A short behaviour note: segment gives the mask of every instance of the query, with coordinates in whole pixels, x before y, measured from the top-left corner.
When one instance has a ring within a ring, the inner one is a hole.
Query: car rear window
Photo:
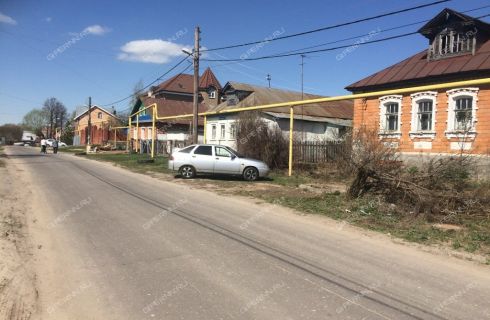
[[[194,152],[194,154],[205,155],[212,156],[212,146],[198,146]]]
[[[178,151],[178,152],[183,153],[190,153],[193,149],[195,146],[190,146],[188,147],[187,147],[183,149]]]

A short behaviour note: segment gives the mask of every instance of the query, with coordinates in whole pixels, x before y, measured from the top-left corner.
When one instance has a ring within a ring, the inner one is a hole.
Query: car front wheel
[[[259,173],[257,169],[253,167],[248,167],[244,170],[243,174],[243,178],[248,181],[256,181],[259,177]]]
[[[187,165],[180,167],[180,173],[182,177],[182,178],[186,179],[190,179],[194,177],[195,175],[195,169],[191,166]]]

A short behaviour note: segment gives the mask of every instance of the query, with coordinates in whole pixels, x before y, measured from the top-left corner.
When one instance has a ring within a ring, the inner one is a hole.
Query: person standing
[[[54,140],[52,143],[53,153],[56,154],[57,154],[58,148],[58,140]]]
[[[41,153],[42,153],[46,154],[47,140],[43,137],[41,140]]]

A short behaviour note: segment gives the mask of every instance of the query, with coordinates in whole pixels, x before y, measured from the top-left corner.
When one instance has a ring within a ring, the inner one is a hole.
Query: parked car
[[[186,147],[177,151],[173,152],[169,159],[168,164],[169,169],[177,172],[185,179],[189,179],[195,177],[198,173],[235,175],[242,176],[245,180],[254,181],[261,177],[266,177],[270,170],[266,163],[258,160],[247,158],[241,155],[236,151],[226,146],[206,144],[199,144]]]
[[[56,140],[54,139],[47,139],[47,145],[51,147],[52,147],[53,143]],[[67,147],[67,144],[63,142],[59,141],[58,142],[58,147]]]

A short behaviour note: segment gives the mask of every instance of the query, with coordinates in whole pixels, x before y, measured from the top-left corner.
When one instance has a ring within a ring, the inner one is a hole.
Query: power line
[[[346,41],[358,39],[369,35],[369,32],[368,34],[364,34],[350,37],[332,41],[316,45],[305,47],[298,49],[293,50],[284,52],[285,53],[291,53],[299,51],[304,50],[321,47],[326,45],[338,43]],[[395,30],[419,24],[430,21],[432,19],[425,19],[427,20],[423,20],[394,27],[378,30],[376,32],[377,34]],[[463,11],[461,12],[464,13],[479,10],[490,7],[490,5],[486,5],[488,6],[485,6],[469,10]],[[476,17],[476,19],[480,19],[489,16],[488,14],[482,16]]]
[[[266,59],[279,58],[293,56],[330,51],[347,48],[351,47],[387,41],[401,38],[406,37],[413,35],[418,34],[418,31],[417,31],[407,33],[374,40],[370,41],[361,42],[353,44],[346,45],[315,50],[296,52],[298,50],[289,51],[277,54],[271,55],[252,58],[248,58],[222,59],[202,59],[203,61],[222,62],[228,62],[251,61],[262,60]],[[475,18],[480,19],[490,16],[490,14],[488,14]],[[297,49],[302,50],[304,49]]]
[[[252,61],[268,59],[285,57],[322,52],[331,51],[351,47],[354,45],[350,44],[346,45],[315,50],[298,52],[294,53],[288,52],[281,53],[273,55],[250,58],[240,59],[242,58],[228,59],[202,59],[203,61],[224,62]],[[363,42],[355,45],[362,45],[392,40],[418,34],[418,32],[414,31],[416,32],[412,32],[393,36],[375,40]]]
[[[141,89],[138,90],[132,94],[126,97],[116,101],[110,103],[99,105],[103,107],[111,106],[111,105],[119,103],[131,98],[136,95],[143,91],[155,83],[160,80],[176,68],[185,61],[187,60],[187,56],[186,56],[171,68],[168,70],[163,74],[153,81]]]
[[[192,65],[193,64],[189,64],[179,73],[174,77],[176,78],[188,70]],[[123,113],[127,111],[128,111],[133,108],[133,106],[129,106],[129,107],[120,111],[118,109],[118,113]],[[163,76],[162,76],[156,80],[160,80]],[[136,95],[137,94],[136,92],[132,95]],[[141,89],[138,91],[146,89],[144,88],[142,89]]]
[[[201,50],[201,52],[206,52],[213,51],[222,50],[240,47],[263,43],[267,43],[273,41],[281,40],[305,35],[318,32],[332,29],[346,26],[377,19],[398,14],[420,9],[431,6],[451,1],[453,0],[438,0],[430,3],[412,7],[390,12],[373,16],[342,23],[306,31],[293,34],[287,35],[265,40],[255,41],[245,43],[226,46],[215,48]]]

